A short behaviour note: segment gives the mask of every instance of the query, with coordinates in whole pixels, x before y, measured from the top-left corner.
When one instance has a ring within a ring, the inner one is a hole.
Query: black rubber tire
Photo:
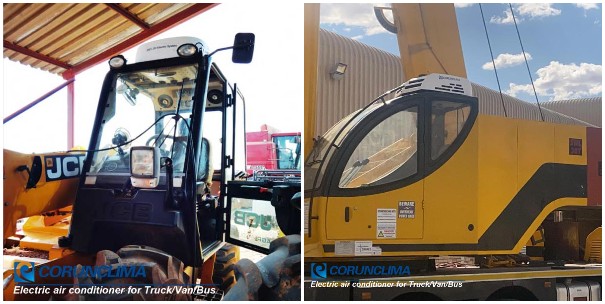
[[[236,282],[234,269],[234,265],[239,261],[240,253],[239,247],[231,244],[227,244],[217,251],[216,255],[216,259],[214,267],[213,277],[212,277],[214,284],[218,285],[217,287],[224,291],[226,293]]]
[[[142,278],[103,278],[100,280],[88,277],[80,278],[74,278],[74,286],[78,282],[89,285],[93,284],[98,286],[116,284],[144,284],[155,285],[160,283],[173,284],[190,284],[190,278],[184,271],[184,264],[178,259],[160,250],[151,247],[131,245],[132,246],[126,246],[115,252],[104,250],[98,252],[96,258],[97,265],[125,266],[134,264],[141,265],[145,265],[146,271],[146,277]],[[168,300],[191,301],[191,295],[158,295],[142,293],[138,294],[112,295],[68,295],[64,298],[57,297],[57,299],[68,300],[93,300],[100,301],[133,300],[137,301],[144,300]],[[156,280],[162,280],[158,283]]]

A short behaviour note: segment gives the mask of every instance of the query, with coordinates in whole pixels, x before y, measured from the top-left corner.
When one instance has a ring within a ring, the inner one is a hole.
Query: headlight
[[[189,57],[194,55],[197,53],[198,49],[194,44],[184,44],[180,46],[179,47],[177,50],[178,55],[182,57]]]
[[[126,60],[122,55],[118,55],[118,56],[113,57],[109,60],[109,64],[111,68],[116,69],[121,67],[125,65],[126,64]]]
[[[155,156],[154,153],[154,149],[150,147],[133,147],[131,150],[131,172],[133,176],[138,177],[146,177],[150,178],[154,177],[155,169],[157,165],[154,160]]]

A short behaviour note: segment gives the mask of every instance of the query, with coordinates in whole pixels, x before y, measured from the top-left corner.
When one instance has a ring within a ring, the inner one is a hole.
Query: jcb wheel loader
[[[274,268],[270,273],[279,275],[286,259],[298,258],[300,269],[300,238],[290,236],[300,233],[300,202],[292,198],[300,189],[300,183],[281,183],[249,182],[242,178],[245,167],[245,113],[244,100],[236,85],[230,84],[213,60],[203,41],[188,36],[151,42],[139,47],[136,63],[128,64],[123,56],[116,56],[109,60],[110,69],[104,81],[88,150],[52,156],[52,162],[45,157],[44,166],[25,164],[32,186],[44,175],[45,180],[78,180],[74,203],[69,233],[57,241],[59,246],[73,253],[45,264],[16,265],[11,277],[5,276],[4,299],[86,299],[105,300],[128,299],[167,299],[186,300],[194,298],[220,299],[222,291],[216,286],[229,287],[235,282],[225,277],[230,273],[245,277],[254,265],[235,266],[229,250],[221,250],[228,242],[265,253],[275,252],[259,262],[259,267],[270,262]],[[233,49],[233,63],[249,63],[253,58],[254,34],[237,34],[233,47],[216,50]],[[64,290],[57,293],[28,295],[13,293],[34,283],[38,285],[66,285],[81,289],[81,293],[70,293]],[[289,284],[288,292],[283,292],[281,285],[265,284],[272,291],[273,299],[294,298],[301,285]],[[100,288],[126,286],[145,287],[120,294],[94,293]],[[233,299],[258,298],[257,290],[241,284],[245,293],[229,296]],[[188,293],[155,288],[163,286],[187,287]],[[213,282],[214,267],[219,250],[223,253],[217,267]],[[287,240],[276,240],[289,234]],[[72,164],[73,157],[80,161]],[[298,279],[289,277],[295,284]]]

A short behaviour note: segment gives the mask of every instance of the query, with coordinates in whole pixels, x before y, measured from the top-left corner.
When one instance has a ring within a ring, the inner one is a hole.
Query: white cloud
[[[573,64],[562,64],[556,61],[551,61],[548,66],[541,68],[537,71],[538,78],[534,82],[538,94],[544,96],[549,96],[553,100],[558,100],[600,95],[602,91],[602,66],[588,63],[582,63],[579,65]],[[512,96],[516,96],[520,92],[524,92],[533,95],[533,89],[531,84],[524,84],[518,85],[511,82],[509,89],[506,93]]]
[[[463,8],[470,7],[474,5],[474,3],[456,3],[453,5],[457,8]]]
[[[521,16],[527,16],[532,18],[552,16],[556,16],[561,14],[561,10],[553,8],[552,4],[546,3],[540,3],[536,4],[521,4],[516,7],[517,10]]]
[[[523,63],[525,59],[523,53],[515,54],[504,53],[497,56],[494,61],[497,69],[511,67]],[[485,70],[493,70],[493,64],[491,61],[486,63],[481,67]],[[528,61],[533,59],[530,53],[525,53]]]
[[[517,4],[512,6],[515,11],[515,18],[517,23],[521,23],[525,18],[533,19],[537,18],[541,18],[551,16],[556,16],[561,14],[561,10],[552,7],[552,4],[544,3],[540,3],[536,4]],[[504,16],[492,16],[490,20],[491,23],[500,24],[514,24],[513,16],[509,8],[503,11]]]
[[[585,10],[596,9],[600,8],[599,7],[599,4],[595,3],[575,3],[576,6]]]
[[[504,17],[500,16],[492,16],[490,20],[490,23],[501,24],[513,24],[514,22],[512,14],[509,9],[504,11],[505,16]],[[516,21],[517,23],[521,23],[522,22],[522,18],[516,17]]]
[[[521,85],[513,83],[509,83],[509,90],[505,90],[505,94],[515,97],[518,96],[519,93],[524,92],[533,95],[533,89],[531,85],[532,84],[527,84]]]
[[[343,25],[347,27],[361,27],[366,36],[389,32],[380,25],[374,13],[374,6],[388,6],[383,4],[321,4],[320,20],[321,24],[338,25]],[[386,17],[392,19],[392,15],[389,15],[391,11],[385,11]]]

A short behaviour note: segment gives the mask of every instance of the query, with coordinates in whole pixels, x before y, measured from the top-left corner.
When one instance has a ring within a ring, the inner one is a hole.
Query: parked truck
[[[278,132],[270,126],[263,124],[259,131],[246,132],[247,158],[246,166],[248,174],[258,181],[264,180],[283,181],[300,181],[301,157],[301,136],[300,132]]]

